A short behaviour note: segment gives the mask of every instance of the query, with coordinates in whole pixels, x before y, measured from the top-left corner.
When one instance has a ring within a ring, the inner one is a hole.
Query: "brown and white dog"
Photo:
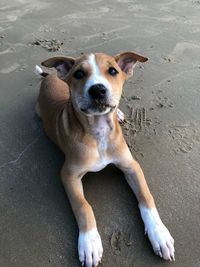
[[[128,183],[135,194],[139,203],[140,212],[144,223],[145,229],[153,248],[154,252],[165,260],[174,260],[174,240],[160,218],[140,165],[134,160],[124,139],[120,125],[118,120],[123,120],[123,113],[118,110],[118,106],[121,95],[124,82],[133,75],[133,70],[137,62],[144,62],[149,59],[133,52],[124,52],[114,57],[102,53],[88,54],[77,58],[67,57],[54,57],[42,62],[42,65],[49,68],[55,67],[57,70],[57,74],[48,74],[44,72],[37,66],[38,73],[45,77],[41,84],[40,91],[36,108],[37,114],[42,118],[45,130],[50,139],[56,143],[65,154],[65,162],[61,172],[61,178],[70,202],[79,227],[78,249],[79,259],[82,264],[88,267],[96,266],[100,263],[103,251],[101,238],[98,232],[96,223],[92,208],[85,198],[82,183],[82,177],[89,171],[96,172],[102,169],[107,165],[112,163],[122,170]]]

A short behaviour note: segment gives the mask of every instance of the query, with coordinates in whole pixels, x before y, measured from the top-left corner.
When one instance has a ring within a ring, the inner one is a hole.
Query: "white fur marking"
[[[86,267],[97,267],[100,262],[102,257],[103,251],[102,243],[101,238],[96,228],[86,232],[79,232],[78,245],[78,247],[79,259],[82,264],[83,267],[84,263]]]
[[[92,167],[90,171],[94,171],[94,172],[102,170],[105,167],[109,164],[111,163],[111,159],[106,156],[107,154],[105,153],[107,149],[108,141],[108,137],[110,130],[108,123],[106,120],[106,116],[99,116],[98,120],[94,123],[92,130],[92,134],[96,140],[98,145],[98,148],[99,158],[95,165],[93,166]]]
[[[112,161],[108,159],[104,158],[106,157],[101,157],[99,161],[95,162],[97,163],[91,167],[89,171],[93,172],[97,172],[105,168],[108,164],[112,163]]]
[[[94,54],[90,54],[92,55],[89,55],[88,62],[92,68],[92,74],[89,78],[85,86],[87,92],[90,87],[95,84],[103,84],[108,90],[108,92],[111,91],[112,87],[111,85],[106,78],[102,75],[98,66],[95,59],[95,55]]]
[[[37,65],[36,64],[35,69],[34,71],[36,75],[39,75],[43,73],[43,71],[41,67]]]
[[[92,130],[92,133],[96,140],[97,140],[99,147],[100,150],[105,150],[107,147],[108,133],[109,135],[110,129],[106,120],[106,117],[104,116],[99,116],[98,120],[95,124]]]
[[[145,233],[147,233],[150,241],[154,250],[155,254],[166,260],[171,260],[169,261],[175,260],[174,253],[175,252],[174,245],[174,240],[165,226],[161,220],[157,210],[158,209],[154,208],[150,209],[143,206],[140,206],[141,217],[142,217],[145,227]]]

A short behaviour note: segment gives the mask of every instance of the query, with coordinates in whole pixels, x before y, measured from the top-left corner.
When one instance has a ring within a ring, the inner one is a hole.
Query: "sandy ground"
[[[149,62],[136,68],[134,77],[126,84],[120,106],[126,115],[128,122],[124,127],[124,132],[132,152],[142,166],[152,192],[155,198],[160,215],[175,239],[176,251],[176,262],[167,264],[154,255],[147,238],[144,234],[143,224],[140,218],[136,200],[125,181],[121,172],[111,166],[99,173],[88,174],[84,179],[84,186],[87,198],[93,207],[104,248],[104,254],[101,266],[110,267],[152,267],[157,266],[200,267],[200,185],[199,181],[200,163],[200,91],[199,87],[200,67],[199,57],[200,53],[200,1],[192,0],[151,1],[145,0],[110,0],[106,1],[96,0],[77,1],[1,0],[0,9],[0,53],[1,57],[0,72],[1,87],[0,92],[0,151],[0,265],[4,267],[51,266],[79,266],[76,247],[78,231],[72,212],[59,179],[59,171],[63,161],[63,155],[45,136],[41,123],[35,114],[34,108],[40,81],[33,73],[34,65],[49,57],[59,54],[76,56],[84,52],[99,51],[114,54],[126,50],[135,50],[150,58]]]

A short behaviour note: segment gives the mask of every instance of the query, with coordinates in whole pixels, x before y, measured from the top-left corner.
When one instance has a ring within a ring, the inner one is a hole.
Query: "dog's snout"
[[[92,98],[97,100],[104,99],[106,96],[107,91],[106,87],[102,84],[94,84],[96,85],[91,86],[88,91],[89,94]]]

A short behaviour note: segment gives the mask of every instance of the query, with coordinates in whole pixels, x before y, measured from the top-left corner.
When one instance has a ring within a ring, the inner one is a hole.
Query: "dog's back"
[[[57,140],[56,128],[57,122],[59,119],[65,106],[68,101],[69,97],[69,88],[65,82],[58,78],[56,74],[48,74],[43,80],[40,87],[40,90],[38,98],[38,103],[36,107],[37,114],[40,116],[43,121],[45,130],[47,134],[53,141]]]

